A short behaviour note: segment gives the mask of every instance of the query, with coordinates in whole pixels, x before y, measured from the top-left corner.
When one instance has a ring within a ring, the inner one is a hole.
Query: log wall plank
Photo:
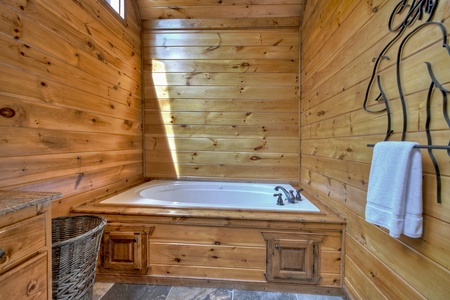
[[[299,21],[303,16],[304,1],[296,0],[277,1],[265,0],[257,3],[252,1],[222,2],[204,0],[199,2],[173,1],[137,1],[144,20],[143,45],[145,96],[145,126],[144,142],[146,176],[153,177],[221,178],[245,180],[273,180],[284,181],[298,181],[299,146],[298,141],[299,27]]]
[[[448,254],[450,247],[445,241],[450,227],[448,209],[449,203],[445,200],[440,204],[436,203],[436,180],[433,167],[426,151],[422,151],[424,172],[423,179],[424,230],[422,238],[414,239],[402,236],[398,240],[390,237],[387,230],[365,222],[365,209],[370,167],[373,151],[367,144],[383,141],[388,121],[385,114],[371,114],[363,110],[364,97],[376,58],[382,49],[394,36],[387,28],[389,17],[398,1],[328,1],[316,0],[307,2],[302,32],[301,111],[301,165],[300,176],[303,186],[334,209],[346,219],[344,289],[358,299],[387,299],[398,298],[419,299],[448,298],[450,281]],[[424,61],[429,61],[435,69],[440,82],[446,87],[450,81],[448,52],[442,49],[438,27],[429,26],[409,40],[401,56],[403,86],[406,91],[408,115],[406,139],[427,144],[425,132],[425,102],[430,82]],[[385,54],[391,59],[384,59],[379,70],[382,85],[391,106],[392,128],[394,132],[390,140],[400,140],[403,120],[395,75],[396,48],[399,42]],[[448,145],[450,131],[442,115],[442,101],[440,93],[434,93],[431,108],[433,119],[430,126],[434,144]],[[447,152],[434,151],[442,171],[442,199],[447,199],[450,192],[448,158]],[[448,1],[440,1],[434,19],[446,26],[450,13]],[[377,104],[370,102],[372,109]]]
[[[137,26],[136,14],[132,7],[132,1],[127,1],[128,26],[121,22],[100,2],[87,0],[70,1],[54,0],[4,0],[0,5],[0,54],[0,108],[12,109],[16,113],[10,118],[0,117],[0,130],[2,134],[0,145],[0,162],[1,168],[0,187],[6,189],[62,192],[63,197],[53,203],[54,216],[69,214],[72,206],[92,200],[92,197],[112,193],[143,180],[142,157],[142,132],[141,51],[140,30]]]

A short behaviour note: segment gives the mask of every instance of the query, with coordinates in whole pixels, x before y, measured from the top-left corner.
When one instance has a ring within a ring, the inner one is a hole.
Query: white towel
[[[417,238],[422,235],[422,163],[420,150],[413,147],[418,144],[414,142],[380,142],[375,145],[370,173],[365,216],[368,222],[387,228],[391,236],[398,239],[402,233],[410,237]]]

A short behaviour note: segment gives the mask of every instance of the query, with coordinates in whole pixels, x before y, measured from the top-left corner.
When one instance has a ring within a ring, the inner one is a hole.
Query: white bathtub
[[[293,204],[285,201],[283,206],[277,204],[277,197],[274,197],[274,193],[280,193],[273,190],[278,185],[282,186],[287,190],[295,190],[292,186],[284,184],[252,183],[220,182],[192,181],[166,181],[154,180],[109,198],[101,201],[101,204],[118,204],[130,206],[142,206],[178,208],[232,209],[255,210],[267,210],[305,212],[319,212],[320,210],[312,203],[307,198],[302,195],[303,200]]]

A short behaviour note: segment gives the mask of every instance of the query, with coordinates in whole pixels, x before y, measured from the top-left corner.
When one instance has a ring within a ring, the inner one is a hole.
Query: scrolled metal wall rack
[[[397,32],[393,38],[382,50],[376,60],[370,81],[367,88],[363,105],[364,110],[371,113],[376,113],[385,112],[387,116],[387,124],[386,135],[384,141],[387,141],[393,133],[391,115],[391,110],[388,99],[381,83],[380,77],[377,73],[380,62],[384,59],[390,59],[386,54],[395,42],[399,41],[407,28],[412,27],[417,20],[422,20],[426,14],[428,16],[425,22],[419,25],[406,35],[401,41],[397,52],[396,69],[396,75],[399,97],[401,102],[403,121],[401,141],[404,141],[406,137],[408,116],[404,90],[402,85],[400,68],[402,59],[402,52],[409,39],[425,27],[433,26],[437,26],[442,34],[442,45],[450,57],[450,47],[447,43],[447,34],[446,29],[441,22],[432,21],[435,12],[438,5],[438,0],[414,0],[410,5],[408,0],[401,0],[395,7],[389,19],[388,27],[390,32]],[[441,93],[443,116],[450,129],[450,119],[447,110],[447,95],[450,91],[444,87],[437,79],[433,71],[431,62],[425,62],[430,80],[426,102],[426,115],[425,130],[427,138],[427,145],[417,145],[416,148],[428,149],[427,150],[433,164],[436,176],[436,187],[437,203],[441,203],[441,175],[438,163],[432,150],[447,150],[447,153],[450,157],[450,142],[446,145],[433,145],[432,136],[430,131],[431,113],[431,102],[433,94],[436,89]],[[371,109],[368,105],[369,96],[376,78],[379,94],[374,100],[384,104],[383,108],[376,110]],[[397,16],[405,14],[405,18],[394,27],[394,22]],[[373,144],[368,144],[367,147],[373,147]]]

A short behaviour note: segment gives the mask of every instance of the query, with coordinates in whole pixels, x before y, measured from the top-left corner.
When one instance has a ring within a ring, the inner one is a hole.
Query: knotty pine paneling
[[[302,15],[303,9],[302,0],[276,1],[277,0],[253,1],[248,0],[234,1],[216,1],[212,0],[206,1],[182,1],[178,0],[164,1],[137,0],[138,5],[141,13],[142,19],[195,19],[250,18],[268,18],[291,17],[297,17]]]
[[[68,214],[72,206],[130,186],[143,180],[142,157],[142,105],[140,20],[131,1],[127,1],[127,23],[119,21],[101,2],[89,0],[66,1],[58,0],[30,0],[5,0],[0,5],[0,87],[0,108],[10,108],[16,113],[10,118],[0,116],[0,125],[2,136],[0,143],[0,188],[13,190],[60,191],[64,196],[53,203],[53,216]]]
[[[276,1],[208,1],[143,1],[137,1],[143,20],[143,56],[144,64],[145,122],[144,129],[145,175],[149,177],[161,177],[298,182],[299,146],[299,24],[303,11],[303,1],[296,0]]]
[[[373,149],[366,147],[370,143],[375,143],[384,139],[387,123],[385,115],[368,113],[362,109],[365,94],[376,58],[387,42],[393,38],[387,27],[390,14],[399,1],[389,0],[367,1],[335,1],[313,0],[307,2],[302,28],[301,99],[300,104],[301,118],[301,167],[300,176],[302,185],[336,210],[348,221],[345,242],[345,259],[344,284],[347,291],[358,299],[425,299],[444,299],[450,296],[449,250],[450,246],[449,158],[445,151],[434,151],[441,168],[442,182],[442,204],[436,203],[436,180],[433,167],[427,153],[423,150],[424,230],[422,238],[414,239],[402,236],[399,240],[391,238],[386,230],[365,222],[366,194]],[[425,101],[430,82],[424,61],[429,61],[436,70],[437,77],[447,88],[450,81],[448,53],[442,47],[438,30],[430,27],[409,40],[402,54],[403,85],[407,93],[407,105],[409,113],[407,139],[426,145],[425,126]],[[396,50],[391,50],[387,54],[391,59],[385,59],[380,66],[379,72],[383,86],[391,104],[393,134],[390,140],[400,140],[403,122],[395,76]],[[450,131],[442,115],[442,99],[437,91],[433,96],[431,111],[435,117],[430,126],[435,144],[448,145]],[[450,10],[449,1],[440,1],[434,19],[447,26]]]
[[[262,160],[259,153],[270,153],[278,156],[298,154],[298,73],[262,73],[216,72],[207,68],[198,74],[194,69],[188,69],[183,73],[144,72],[146,77],[151,74],[152,78],[145,77],[145,121],[145,148],[147,152],[146,157],[157,155],[153,150],[165,148],[170,152],[175,164],[188,166],[177,169],[189,172],[176,174],[176,177],[200,177],[209,178],[222,177],[234,180],[235,173],[248,174],[248,178],[241,175],[236,178],[251,180],[264,178],[273,179],[269,166],[261,164]],[[160,51],[162,47],[150,47],[149,52],[145,51],[144,60],[164,60],[191,61],[198,61],[204,64],[221,64],[220,57],[224,59],[223,63],[228,64],[228,60],[237,58],[263,60],[265,54],[278,60],[298,60],[293,54],[290,46],[280,49],[270,50],[281,46],[223,46],[215,46],[215,41],[209,46],[163,47],[169,50]],[[212,151],[216,152],[217,160],[211,164],[218,165],[214,168],[209,163],[201,164],[199,160],[194,161],[188,157],[195,152],[200,156]],[[283,167],[273,160],[273,171],[281,169],[280,180],[297,181],[298,171],[286,170],[283,175]],[[151,162],[160,160],[158,156],[146,161],[147,170],[146,177],[167,177]],[[233,153],[241,153],[253,159],[236,164]],[[196,130],[188,137],[179,135],[178,127],[185,131],[195,126]],[[204,40],[203,33],[197,32],[194,37],[190,32],[187,39],[196,41],[195,36],[199,36],[199,45]],[[245,168],[257,172],[259,164],[266,175],[255,174],[254,179]],[[154,136],[155,127],[164,129],[166,137]],[[237,127],[244,128],[248,135],[252,135],[252,140],[244,135],[240,137]],[[298,42],[298,31],[292,31],[290,37]],[[216,129],[219,125],[223,128],[219,136]],[[204,51],[217,52],[213,55],[203,54]],[[277,134],[270,134],[269,130],[276,130]],[[222,33],[217,31],[215,40]],[[296,168],[297,164],[294,160],[292,167]],[[297,53],[298,46],[292,46]],[[215,173],[206,173],[213,169]],[[276,106],[275,111],[269,108]],[[239,37],[239,31],[234,34]],[[258,35],[258,31],[251,34]],[[167,152],[164,157],[169,157]],[[238,40],[235,44],[240,45]]]

